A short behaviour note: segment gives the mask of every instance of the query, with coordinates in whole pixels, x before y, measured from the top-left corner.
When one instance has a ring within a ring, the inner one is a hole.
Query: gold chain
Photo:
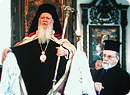
[[[45,52],[48,46],[49,42],[50,41],[48,41],[46,46],[44,50],[43,49],[41,43],[40,45],[41,51],[44,51]]]

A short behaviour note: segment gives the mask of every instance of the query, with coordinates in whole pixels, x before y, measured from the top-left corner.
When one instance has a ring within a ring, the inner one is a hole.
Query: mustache
[[[47,22],[43,22],[43,24],[47,25],[48,23]]]
[[[106,61],[103,61],[103,64],[108,64],[110,62]]]

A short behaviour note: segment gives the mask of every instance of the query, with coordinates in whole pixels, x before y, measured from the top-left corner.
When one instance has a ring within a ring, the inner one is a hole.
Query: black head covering
[[[104,50],[110,50],[115,51],[119,53],[120,46],[120,42],[119,41],[109,40],[105,40],[104,43],[105,41]]]
[[[54,21],[53,28],[54,29],[56,34],[62,34],[62,32],[61,23],[60,25],[58,14],[57,14],[55,6],[54,6],[50,4],[43,4],[41,5],[40,5],[33,20],[29,30],[29,33],[33,32],[37,32],[36,31],[38,28],[38,20],[41,14],[42,13],[46,12],[51,14]]]

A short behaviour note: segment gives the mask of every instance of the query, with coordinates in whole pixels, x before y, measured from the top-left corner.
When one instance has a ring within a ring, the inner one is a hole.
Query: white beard
[[[50,40],[51,36],[53,33],[53,23],[46,28],[44,28],[40,25],[38,26],[38,30],[36,32],[38,36],[39,45],[40,44],[42,44],[48,42]]]

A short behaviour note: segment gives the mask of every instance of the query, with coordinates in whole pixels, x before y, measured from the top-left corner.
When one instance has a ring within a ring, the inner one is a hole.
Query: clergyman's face
[[[103,62],[104,64],[108,64],[112,66],[110,67],[113,67],[117,64],[119,60],[119,56],[116,56],[116,52],[111,50],[104,50],[103,53]]]
[[[40,24],[44,27],[42,28],[46,28],[52,24],[52,15],[50,13],[44,12],[46,13],[42,13],[39,18]]]
[[[42,13],[39,18],[38,26],[38,30],[36,31],[39,38],[39,43],[44,43],[50,40],[51,37],[53,33],[53,22],[54,22],[50,13]]]

